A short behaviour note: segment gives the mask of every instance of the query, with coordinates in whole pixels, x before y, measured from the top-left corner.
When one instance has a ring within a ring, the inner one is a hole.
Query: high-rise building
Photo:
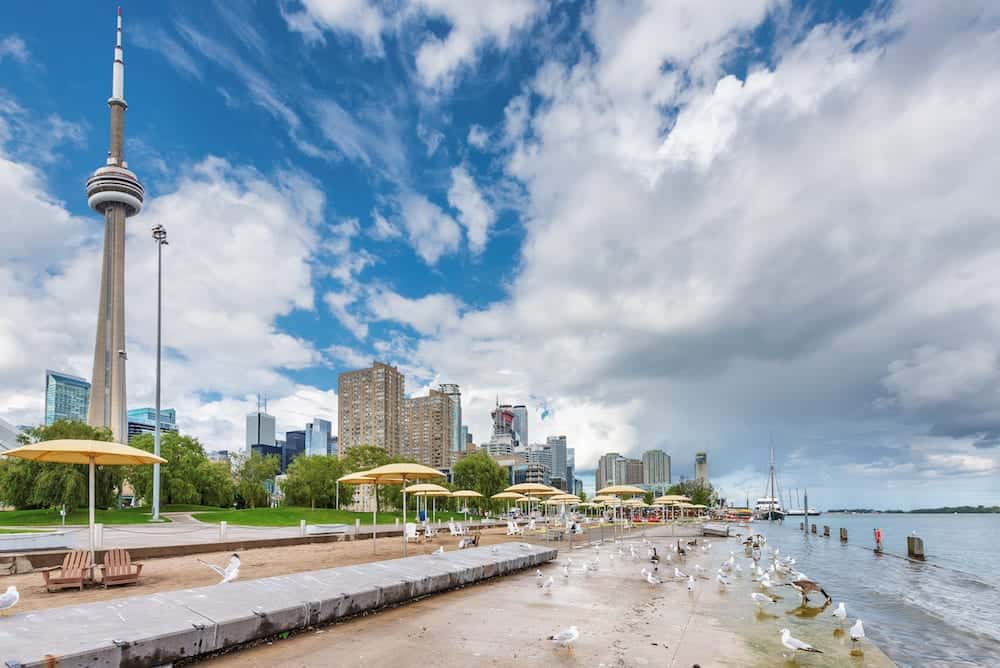
[[[156,413],[155,408],[145,407],[128,410],[127,415],[128,421],[127,430],[129,442],[136,436],[145,433],[155,433]],[[160,409],[160,427],[161,431],[177,432],[176,413],[174,409]]]
[[[595,488],[599,490],[612,484],[618,484],[616,477],[616,461],[622,457],[619,453],[611,452],[604,455],[599,458],[597,467],[595,473]]]
[[[512,427],[518,441],[521,446],[525,446],[529,443],[528,436],[528,415],[526,406],[522,405],[513,405],[510,409],[514,416]]]
[[[706,452],[697,452],[695,455],[695,480],[703,485],[709,483],[708,461]]]
[[[332,430],[332,422],[323,419],[315,418],[312,423],[307,423],[305,427],[305,454],[308,456],[326,456],[330,454],[330,441]]]
[[[491,414],[493,422],[493,432],[489,441],[484,445],[489,455],[495,458],[513,454],[516,450],[521,451],[520,446],[528,444],[520,444],[513,429],[515,416],[510,406],[498,404]]]
[[[550,477],[552,481],[551,485],[567,492],[570,488],[567,484],[567,442],[565,436],[548,436],[546,442],[546,446],[551,452],[551,470]]]
[[[663,489],[669,487],[671,479],[670,464],[670,456],[660,449],[653,449],[644,452],[642,456],[643,468],[643,485],[651,489]]]
[[[1,418],[0,419],[0,452],[18,447],[17,438],[18,431],[12,424]]]
[[[566,489],[571,493],[575,493],[575,484],[576,480],[575,475],[575,448],[566,448]],[[563,436],[564,442],[565,444],[565,436]]]
[[[616,464],[616,473],[617,479],[621,481],[615,484],[634,485],[641,485],[643,482],[643,464],[641,459],[626,458],[622,457]]]
[[[63,419],[83,422],[87,420],[88,412],[88,406],[91,384],[82,378],[61,372],[46,370],[45,393],[45,424],[50,425],[57,420]]]
[[[351,448],[357,445],[373,445],[384,449],[392,455],[399,455],[402,443],[402,418],[405,378],[395,367],[375,361],[372,367],[340,374],[338,381],[338,451],[341,458]]]
[[[124,297],[125,228],[126,220],[142,211],[144,188],[124,159],[124,119],[127,106],[124,96],[124,68],[122,38],[122,15],[119,7],[117,19],[117,35],[114,53],[112,94],[107,103],[110,108],[110,149],[104,166],[99,167],[87,181],[88,207],[104,217],[104,237],[99,304],[93,361],[93,372],[87,422],[94,426],[111,428],[116,442],[123,442],[127,434],[125,324],[126,320]]]
[[[285,435],[285,443],[282,455],[283,471],[287,471],[290,464],[299,456],[304,454],[306,450],[306,432],[303,430],[294,430],[292,431],[287,431]]]
[[[331,434],[328,440],[328,444],[327,453],[330,456],[339,457],[339,443],[338,436]]]
[[[461,396],[460,387],[456,384],[439,384],[439,391],[449,397],[451,401],[451,419],[452,423],[451,427],[452,441],[450,448],[453,454],[451,459],[454,459],[454,454],[465,450],[465,441],[462,435],[462,419]]]
[[[246,415],[246,453],[250,454],[252,450],[252,446],[260,444],[272,446],[276,446],[276,422],[275,417],[260,410]]]
[[[527,464],[541,466],[540,480],[531,480],[528,482],[540,482],[547,485],[552,484],[553,461],[551,448],[544,444],[530,444],[525,448],[524,453],[525,460]]]
[[[456,455],[452,449],[455,443],[453,414],[454,396],[440,391],[430,390],[428,396],[404,399],[403,455],[421,464],[435,468],[449,468]]]
[[[574,482],[574,489],[573,493],[578,496],[582,497],[583,493],[583,481],[575,477]]]
[[[472,438],[467,425],[462,425],[460,432],[460,440],[461,446],[460,451],[464,452],[468,449],[468,445],[472,442]]]

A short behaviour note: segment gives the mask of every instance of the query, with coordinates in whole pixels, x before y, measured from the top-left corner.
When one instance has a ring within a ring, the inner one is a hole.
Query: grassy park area
[[[300,521],[304,519],[311,524],[332,524],[337,523],[353,525],[356,519],[360,519],[362,524],[371,526],[372,512],[356,512],[324,508],[311,509],[307,507],[287,507],[213,511],[193,513],[193,518],[205,522],[216,522],[225,521],[233,525],[254,526],[298,526]],[[398,517],[402,522],[402,512],[379,512],[376,520],[380,524],[393,524]],[[437,521],[462,520],[464,515],[442,511],[437,513]],[[407,520],[414,521],[416,512],[407,512]]]
[[[61,526],[62,520],[58,510],[50,509],[23,510],[0,511],[0,526]],[[106,525],[146,523],[150,521],[151,515],[148,508],[136,508],[132,509],[110,510],[96,509],[95,514],[95,521]],[[66,517],[66,525],[88,525],[88,512],[86,508],[80,508],[68,513]]]

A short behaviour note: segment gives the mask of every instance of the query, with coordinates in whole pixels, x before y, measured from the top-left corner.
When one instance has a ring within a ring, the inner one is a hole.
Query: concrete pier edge
[[[523,543],[506,543],[500,545],[405,558],[134,597],[84,605],[49,609],[0,619],[0,659],[6,667],[42,668],[52,656],[61,668],[74,667],[102,668],[156,666],[190,660],[262,639],[330,623],[529,568],[557,558],[557,549]]]

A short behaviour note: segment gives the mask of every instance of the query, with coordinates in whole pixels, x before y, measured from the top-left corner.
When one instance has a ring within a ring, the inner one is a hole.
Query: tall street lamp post
[[[161,434],[161,323],[162,301],[162,247],[168,244],[166,228],[158,224],[152,228],[152,236],[157,246],[157,314],[155,392],[154,454],[160,456]],[[153,497],[152,520],[159,521],[160,503],[160,465],[155,463],[153,469]]]

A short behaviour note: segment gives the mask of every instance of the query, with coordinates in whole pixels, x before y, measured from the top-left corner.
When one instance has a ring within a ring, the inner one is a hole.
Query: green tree
[[[715,489],[708,483],[704,483],[694,480],[688,480],[674,485],[667,490],[667,495],[684,495],[690,498],[692,504],[702,504],[711,507],[715,505],[716,497]]]
[[[89,466],[52,463],[40,463],[14,458],[1,458],[0,463],[0,498],[5,503],[20,508],[55,508],[65,504],[68,510],[86,506],[88,502]],[[66,420],[57,420],[51,425],[31,428],[17,438],[21,444],[60,439],[77,439],[113,441],[110,429],[93,427],[81,422]],[[107,466],[97,466],[95,478],[95,506],[103,508],[114,507],[123,477],[123,467]]]
[[[221,467],[213,464],[207,457],[200,442],[195,438],[172,432],[163,432],[161,436],[161,456],[167,460],[167,464],[161,466],[161,501],[162,505],[175,504],[197,504],[227,506],[231,504],[234,490],[234,484],[225,464]],[[128,477],[136,492],[137,497],[150,504],[153,494],[153,466],[134,466],[129,472]],[[154,448],[154,435],[146,433],[133,438],[131,446],[151,452]]]
[[[483,504],[492,504],[489,497],[500,492],[509,485],[507,472],[483,450],[462,458],[453,467],[453,480],[457,489],[472,489],[483,495]]]
[[[337,497],[337,479],[344,475],[344,463],[336,457],[335,456],[300,456],[294,459],[288,468],[287,477],[282,487],[285,495],[285,502],[291,505],[308,505],[315,510],[317,504],[321,507],[335,507]],[[353,492],[344,487],[345,498]]]
[[[249,457],[240,455],[237,459],[236,490],[237,494],[243,501],[245,505],[254,508],[267,505],[269,498],[266,483],[274,478],[280,470],[280,462],[277,456],[262,456],[258,453],[252,453]]]
[[[648,505],[652,505],[654,498],[654,494],[650,491],[646,491],[643,496],[644,502]]]
[[[366,471],[395,461],[386,450],[377,446],[365,445],[359,445],[350,448],[345,451],[342,461],[344,473],[352,473]],[[398,507],[401,502],[401,493],[398,486],[388,485],[379,485],[376,500],[376,511],[381,507]],[[350,492],[352,503],[354,490]]]

